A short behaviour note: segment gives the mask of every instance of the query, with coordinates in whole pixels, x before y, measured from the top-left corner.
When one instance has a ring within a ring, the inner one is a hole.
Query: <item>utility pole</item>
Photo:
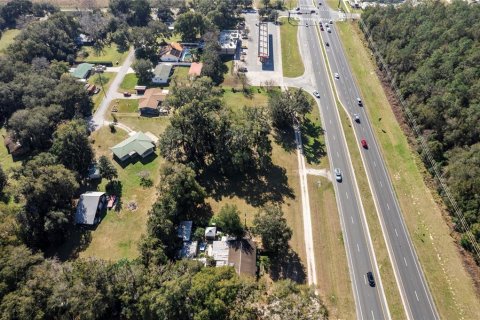
[[[106,93],[104,89],[103,82],[100,72],[98,72],[98,78],[100,82],[100,84],[102,88],[103,94],[104,92],[104,97],[107,98],[107,97]]]

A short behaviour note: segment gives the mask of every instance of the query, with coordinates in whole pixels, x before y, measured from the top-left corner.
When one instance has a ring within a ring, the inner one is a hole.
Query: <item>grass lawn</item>
[[[125,75],[125,76],[119,87],[119,92],[123,92],[127,91],[131,93],[134,93],[135,91],[134,89],[138,82],[138,78],[135,73],[129,73]]]
[[[222,83],[221,84],[222,87],[227,87],[231,88],[232,87],[237,88],[241,88],[241,84],[239,80],[234,73],[234,60],[230,57],[223,57],[224,64],[226,68],[226,72],[224,74],[224,79]]]
[[[135,131],[149,132],[153,133],[156,137],[160,137],[165,130],[170,121],[169,117],[143,117],[138,115],[138,113],[133,114],[118,114],[116,115],[118,122],[122,123],[129,127]]]
[[[9,30],[3,31],[3,32],[0,39],[0,55],[2,55],[4,50],[12,43],[13,43],[15,36],[16,36],[22,31],[18,29],[11,29]]]
[[[137,114],[138,112],[139,99],[116,99],[111,102],[111,103],[108,110],[111,112],[112,108],[115,106],[118,110],[116,114],[127,113],[133,113]]]
[[[148,88],[152,88],[157,87],[162,88],[169,89],[172,83],[172,78],[176,78],[181,81],[188,79],[188,75],[189,67],[180,66],[176,66],[171,77],[169,82],[167,85],[163,84],[161,85],[152,83],[144,84]],[[135,93],[134,87],[138,85],[143,85],[138,83],[138,78],[135,73],[128,73],[124,78],[122,82],[119,87],[119,92],[123,92],[127,91],[131,93]]]
[[[332,319],[355,319],[355,304],[352,292],[352,288],[339,217],[333,186],[331,182],[326,178],[315,176],[308,176],[308,183],[312,221],[314,250],[317,268],[316,267],[319,293],[322,299],[326,304],[329,314]]]
[[[284,18],[280,19],[281,25],[280,31],[281,33],[281,45],[282,57],[283,75],[286,77],[297,77],[302,76],[305,70],[298,48],[297,37],[298,26],[296,22],[299,22],[296,20],[292,20],[288,21]]]
[[[108,91],[110,85],[116,75],[116,73],[112,73],[106,72],[108,73],[95,74],[88,79],[88,83],[94,84],[102,90],[100,92],[92,96],[92,100],[94,104],[94,108],[93,112],[95,112],[103,100],[107,91]],[[101,84],[101,83],[103,83],[103,90]]]
[[[122,184],[122,192],[121,200],[123,208],[119,211],[109,210],[104,218],[95,230],[91,232],[91,241],[84,252],[80,252],[80,257],[93,257],[111,260],[116,260],[124,258],[132,259],[138,257],[138,249],[137,247],[140,236],[146,232],[147,213],[156,198],[156,192],[155,187],[145,189],[140,186],[140,180],[138,173],[142,171],[149,171],[155,186],[159,184],[159,167],[163,160],[159,157],[151,157],[149,162],[143,163],[139,161],[130,164],[123,169],[115,160],[111,160],[119,172],[119,179]],[[127,133],[119,129],[115,133],[111,133],[109,127],[104,127],[92,134],[93,145],[97,158],[104,154],[111,159],[112,155],[109,149],[111,147],[128,137]],[[138,206],[137,211],[129,211],[125,206],[131,201],[135,201]],[[98,186],[98,190],[105,190],[106,181],[102,181],[102,183]]]
[[[104,47],[102,51],[97,55],[94,50],[92,46],[85,46],[81,48],[80,52],[85,51],[89,54],[86,58],[79,58],[80,61],[89,62],[110,62],[114,66],[116,65],[116,61],[119,61],[118,65],[121,65],[128,54],[128,51],[123,52],[119,52],[116,44],[111,44],[113,45]]]
[[[471,278],[465,267],[458,247],[450,234],[451,230],[446,223],[440,207],[436,202],[438,195],[427,187],[423,178],[427,173],[419,157],[410,147],[407,140],[394,116],[380,82],[375,72],[376,68],[369,51],[363,46],[361,33],[356,25],[348,23],[338,23],[339,31],[346,53],[367,107],[367,111],[383,153],[384,158],[399,201],[406,224],[408,228],[441,318],[448,319],[476,319],[480,313],[480,303]]]
[[[251,107],[255,106],[266,107],[268,103],[268,93],[263,89],[259,87],[251,87],[252,95],[246,95],[242,92],[238,91],[233,92],[231,87],[223,87],[224,91],[223,100],[226,105],[234,110],[238,110],[240,108],[244,106]]]

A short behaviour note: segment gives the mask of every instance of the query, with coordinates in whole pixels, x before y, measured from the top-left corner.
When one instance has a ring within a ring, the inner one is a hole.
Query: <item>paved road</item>
[[[344,239],[352,282],[353,292],[355,299],[357,318],[362,319],[389,319],[390,317],[373,250],[360,197],[356,183],[338,112],[336,108],[332,88],[329,83],[328,75],[325,62],[321,53],[320,43],[315,28],[311,26],[300,28],[299,41],[307,75],[309,75],[314,86],[320,93],[320,111],[323,121],[329,157],[332,168],[340,168],[343,174],[343,179],[341,183],[334,182],[341,220]],[[376,287],[369,286],[366,279],[366,274],[369,270],[373,272],[377,283]],[[305,0],[300,0],[300,7],[307,7],[310,3]]]
[[[99,107],[93,116],[90,121],[90,127],[92,131],[96,130],[102,127],[104,123],[107,109],[113,99],[119,98],[118,89],[125,76],[128,72],[131,65],[134,59],[134,51],[135,50],[131,49],[128,55],[123,64],[119,69],[106,94]],[[98,94],[103,94],[102,92]]]
[[[358,142],[363,138],[367,141],[369,149],[361,148],[362,158],[372,192],[374,196],[376,206],[389,252],[395,271],[396,279],[402,294],[402,299],[409,319],[435,319],[439,318],[410,238],[406,228],[398,202],[395,194],[380,150],[377,143],[365,109],[369,106],[359,107],[357,100],[360,94],[352,75],[336,29],[332,27],[332,33],[320,32],[324,42],[329,42],[329,48],[325,46],[332,73],[338,73],[340,78],[334,82],[341,101],[350,116],[355,113],[360,115],[360,123],[352,122]],[[380,121],[375,118],[371,121]],[[329,12],[323,13],[328,16]]]

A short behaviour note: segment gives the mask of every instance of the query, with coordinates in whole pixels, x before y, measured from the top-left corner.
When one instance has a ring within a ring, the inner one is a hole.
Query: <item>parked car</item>
[[[369,271],[368,273],[367,271],[367,277],[369,284],[371,287],[375,287],[375,282],[374,278],[373,273]]]
[[[314,92],[313,90],[313,94],[316,98],[320,98],[320,95],[316,89]]]
[[[366,140],[364,138],[361,140],[361,144],[363,148],[368,149],[368,145]]]
[[[342,174],[339,168],[335,168],[334,170],[335,178],[337,182],[341,182],[342,180]]]
[[[245,67],[239,67],[238,70],[240,72],[246,72],[249,70]]]
[[[125,97],[130,97],[131,95],[131,93],[126,91],[123,93],[124,98]]]

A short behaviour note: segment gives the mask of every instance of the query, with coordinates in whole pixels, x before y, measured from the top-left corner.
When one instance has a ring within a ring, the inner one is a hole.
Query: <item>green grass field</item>
[[[85,51],[88,53],[88,56],[84,58],[79,58],[79,61],[90,62],[110,62],[114,67],[118,60],[118,66],[122,64],[128,54],[128,51],[123,52],[119,52],[115,43],[110,46],[106,46],[98,55],[94,50],[92,46],[85,46],[81,48],[80,52]]]
[[[88,83],[93,84],[102,89],[100,92],[92,96],[92,100],[94,104],[94,108],[93,112],[95,112],[98,107],[99,107],[105,96],[105,95],[109,88],[113,80],[116,75],[116,73],[110,73],[106,72],[108,73],[95,74],[88,79]],[[102,87],[102,83],[103,85],[103,90]]]
[[[127,91],[131,93],[134,93],[134,88],[137,84],[138,82],[138,78],[135,73],[128,73],[130,74],[126,74],[124,78],[119,87],[119,91],[122,92],[123,92]]]
[[[471,278],[463,263],[462,257],[442,214],[442,210],[436,202],[438,195],[427,187],[424,181],[424,177],[427,173],[419,157],[410,147],[392,111],[386,95],[376,74],[376,67],[369,52],[362,43],[363,38],[357,26],[350,23],[338,23],[340,35],[349,61],[367,107],[367,111],[379,143],[408,228],[438,310],[442,319],[476,319],[480,313],[480,301],[477,295]]]
[[[283,75],[286,77],[297,77],[302,76],[305,70],[298,48],[297,39],[297,35],[298,27],[296,24],[297,20],[292,19],[289,21],[285,18],[280,19],[281,25],[280,29],[281,31],[281,39],[282,59]]]
[[[3,31],[3,33],[0,39],[0,55],[4,54],[4,50],[6,50],[8,46],[12,43],[13,43],[15,36],[17,36],[21,31],[22,30],[14,29],[9,29],[11,30],[7,30]]]
[[[231,87],[223,87],[224,91],[223,96],[223,100],[227,106],[235,110],[240,108],[244,106],[250,107],[255,106],[266,107],[268,103],[268,95],[266,91],[258,87],[251,87],[252,95],[246,95],[242,92],[238,91],[233,92]]]
[[[138,99],[116,99],[111,102],[111,104],[108,109],[111,113],[112,107],[116,107],[118,111],[117,112],[118,114],[125,113],[138,113],[138,109],[139,101]]]

